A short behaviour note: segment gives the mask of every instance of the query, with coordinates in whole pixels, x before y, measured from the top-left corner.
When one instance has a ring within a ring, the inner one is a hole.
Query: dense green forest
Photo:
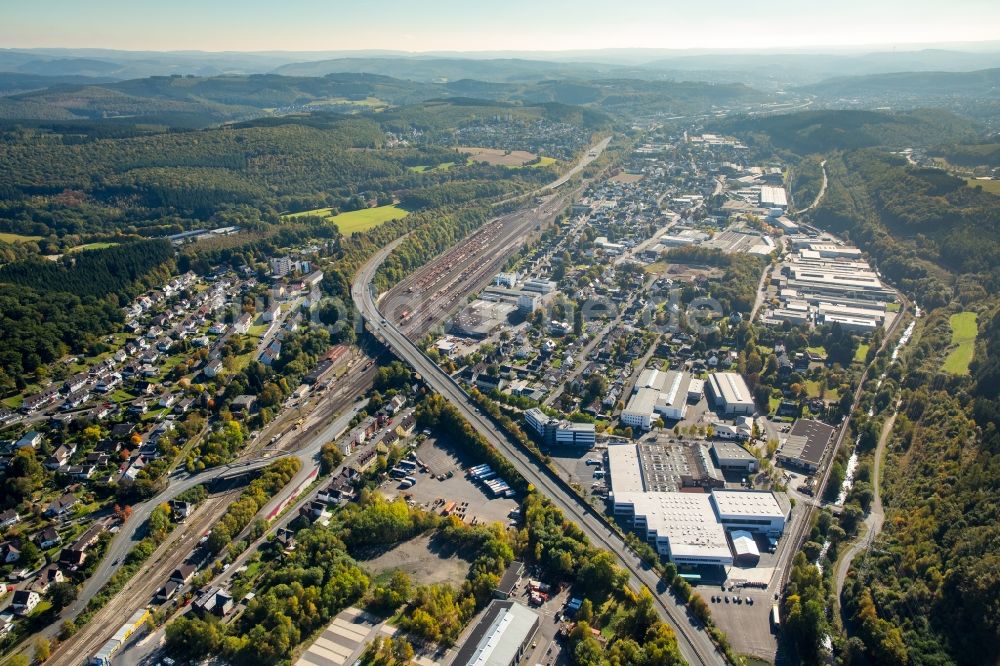
[[[831,157],[826,165],[830,179],[826,196],[810,216],[818,225],[848,235],[873,257],[885,274],[926,306],[943,305],[951,298],[950,278],[941,269],[976,276],[971,282],[994,294],[1000,286],[996,266],[1000,264],[1000,198],[981,189],[966,186],[965,181],[940,170],[910,167],[904,159],[873,150],[862,150]]]
[[[173,247],[165,240],[147,240],[65,256],[57,262],[35,257],[0,266],[0,395],[25,387],[26,377],[70,351],[92,350],[101,343],[100,337],[115,330],[124,321],[121,306],[144,289],[165,280],[173,269]]]
[[[719,130],[744,136],[751,146],[759,148],[774,148],[799,155],[882,146],[902,148],[933,145],[949,142],[957,142],[974,138],[975,132],[971,122],[944,110],[919,110],[903,113],[844,110],[819,110],[764,117],[742,117],[717,123]]]
[[[998,544],[1000,540],[1000,505],[996,491],[1000,481],[1000,395],[997,382],[1000,363],[1000,319],[995,310],[981,329],[971,377],[942,375],[941,353],[950,335],[947,310],[930,314],[904,363],[907,372],[902,376],[902,406],[893,431],[884,486],[887,522],[878,546],[868,557],[856,561],[844,592],[845,606],[870,658],[881,664],[994,664],[1000,655],[1000,625],[996,611],[1000,590]]]
[[[338,114],[362,114],[390,107],[408,106],[432,99],[476,98],[501,103],[511,102],[523,106],[552,104],[590,107],[609,112],[661,112],[702,111],[718,104],[763,100],[765,95],[744,85],[614,78],[574,79],[535,77],[525,81],[510,80],[509,74],[501,81],[477,80],[467,74],[444,77],[448,82],[406,80],[418,77],[419,62],[407,58],[403,72],[383,69],[396,77],[377,72],[323,70],[323,63],[307,63],[279,74],[234,75],[209,77],[183,76],[159,76],[115,82],[55,80],[47,87],[37,83],[34,89],[0,98],[0,119],[59,121],[129,118],[130,122],[197,128],[228,121],[308,111]],[[373,69],[378,69],[391,60],[378,58]],[[467,68],[476,61],[463,60],[460,67]],[[503,60],[503,67],[510,71],[513,61]]]

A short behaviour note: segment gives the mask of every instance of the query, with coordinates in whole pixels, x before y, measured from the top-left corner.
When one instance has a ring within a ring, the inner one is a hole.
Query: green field
[[[984,191],[1000,196],[1000,180],[993,179],[989,180],[980,180],[971,178],[966,181],[968,186],[974,188],[980,185]]]
[[[43,236],[33,236],[4,232],[0,232],[0,242],[10,243],[21,242],[26,242],[42,240]]]
[[[303,216],[325,216],[328,221],[337,225],[342,234],[348,236],[356,232],[365,231],[378,226],[388,221],[406,217],[409,212],[395,205],[388,205],[373,208],[369,208],[332,215],[331,208],[322,208],[285,216],[290,219]]]
[[[447,171],[456,165],[456,162],[446,162],[435,165],[418,165],[409,167],[409,170],[415,172],[420,173],[432,171]]]
[[[856,362],[863,363],[866,359],[870,346],[868,343],[863,343],[858,346],[853,359]]]
[[[950,321],[952,329],[951,345],[957,345],[947,356],[943,365],[943,370],[951,374],[967,374],[973,357],[977,332],[977,314],[973,312],[962,312],[951,316]]]
[[[538,163],[530,165],[528,166],[532,167],[546,167],[556,163],[556,159],[551,157],[545,156],[541,156]]]
[[[119,243],[111,242],[95,242],[76,246],[68,250],[69,253],[73,253],[81,251],[92,250],[105,249],[119,245]]]

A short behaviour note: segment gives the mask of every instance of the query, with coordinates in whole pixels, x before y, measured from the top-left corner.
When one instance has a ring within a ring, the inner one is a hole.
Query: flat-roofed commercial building
[[[764,534],[770,537],[780,536],[784,530],[786,516],[772,492],[768,491],[738,490],[727,490],[717,489],[712,491],[712,502],[719,521],[727,529],[743,530]]]
[[[731,471],[743,473],[755,473],[758,468],[758,463],[755,457],[740,445],[732,442],[713,442],[711,449],[712,457],[717,465],[724,471]]]
[[[700,493],[665,492],[630,492],[615,496],[616,512],[621,505],[621,516],[630,517],[634,528],[645,535],[645,539],[662,555],[667,556],[673,563],[693,565],[730,565],[733,559],[724,529],[717,519],[708,494]]]
[[[637,447],[633,444],[609,444],[607,449],[608,475],[611,480],[611,490],[616,497],[620,493],[642,492],[645,488],[642,476]]]
[[[546,444],[568,445],[586,447],[592,447],[596,442],[596,429],[593,423],[577,423],[552,418],[537,408],[532,408],[524,412],[525,421],[529,428]]]
[[[788,204],[786,192],[783,187],[771,186],[761,186],[759,200],[761,207],[768,208],[786,208]]]
[[[636,445],[626,444],[608,446],[608,473],[611,495],[614,499],[621,492],[651,491],[656,492],[673,492],[685,488],[721,488],[725,486],[725,481],[720,470],[712,464],[711,455],[706,447],[697,442],[663,440],[654,442],[642,442]]]
[[[517,666],[537,632],[540,617],[532,610],[514,601],[506,600],[493,600],[488,606],[449,666]]]
[[[708,388],[714,402],[714,407],[726,414],[743,414],[748,415],[753,413],[755,408],[751,394],[744,380],[738,373],[710,373],[708,380]]]
[[[561,422],[556,426],[555,433],[555,443],[558,445],[568,445],[584,447],[592,447],[596,442],[596,429],[594,424],[588,423]]]
[[[705,384],[703,380],[692,377],[688,385],[687,395],[687,399],[692,402],[698,401],[704,393],[704,388]]]
[[[620,421],[624,426],[646,430],[651,428],[656,403],[659,397],[659,391],[652,388],[642,388],[631,397],[628,404],[621,414]]]

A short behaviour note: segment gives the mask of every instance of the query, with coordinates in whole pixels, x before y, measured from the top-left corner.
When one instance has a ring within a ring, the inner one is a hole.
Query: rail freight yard
[[[514,252],[528,241],[533,230],[549,222],[568,205],[574,193],[557,189],[555,193],[540,193],[533,206],[505,214],[486,224],[408,278],[405,283],[392,288],[380,301],[381,312],[387,318],[398,324],[401,331],[414,341],[441,322],[464,302],[465,296],[490,281]],[[608,144],[608,139],[594,145],[570,172],[574,173],[597,158]],[[567,173],[556,183],[564,182]]]

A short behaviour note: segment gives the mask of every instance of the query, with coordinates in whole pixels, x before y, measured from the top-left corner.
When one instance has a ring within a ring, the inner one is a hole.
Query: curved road
[[[820,164],[823,178],[822,177],[821,187],[814,200],[809,206],[795,212],[796,215],[807,212],[819,205],[825,194],[828,182],[828,178],[826,168],[827,160],[823,159]]]
[[[669,596],[656,593],[661,582],[656,573],[644,565],[629,548],[620,534],[611,527],[606,517],[576,495],[566,483],[539,460],[513,443],[490,419],[479,412],[463,389],[434,363],[401,332],[380,314],[371,286],[375,272],[393,248],[388,246],[381,250],[360,269],[352,286],[352,297],[357,309],[364,317],[373,334],[385,342],[390,349],[420,373],[427,384],[444,397],[493,445],[502,451],[518,472],[544,494],[570,519],[574,520],[593,543],[611,552],[630,575],[630,582],[636,587],[645,586],[652,591],[659,613],[675,630],[682,656],[691,664],[725,664],[724,660],[696,619],[690,616],[686,608]]]
[[[838,605],[850,566],[856,556],[862,551],[870,547],[880,532],[884,521],[884,511],[880,491],[881,464],[883,460],[885,448],[893,428],[901,401],[897,400],[893,413],[884,423],[877,446],[874,453],[874,461],[872,473],[872,480],[873,500],[863,524],[865,528],[865,533],[853,542],[838,560],[834,576],[834,597],[837,601]]]

